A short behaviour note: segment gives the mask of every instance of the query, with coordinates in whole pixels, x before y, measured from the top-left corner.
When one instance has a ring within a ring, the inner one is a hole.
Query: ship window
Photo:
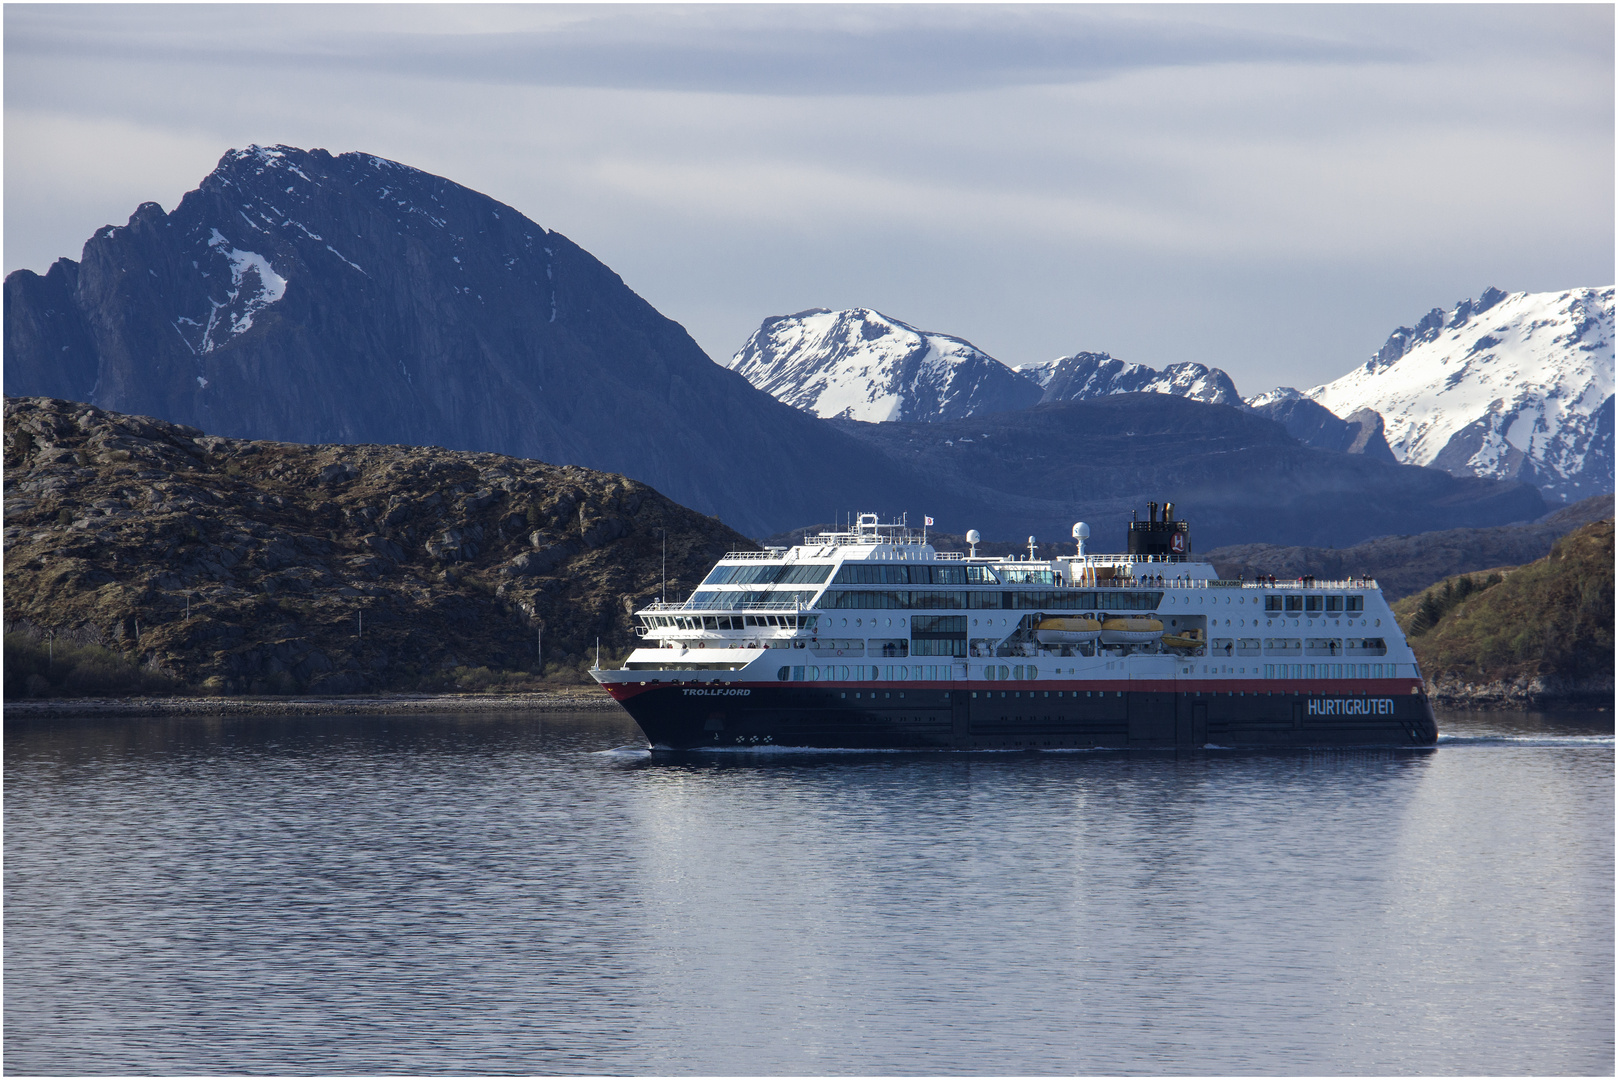
[[[1305,609],[1309,612],[1320,612],[1322,608],[1323,597],[1319,595],[1309,595],[1305,597]]]
[[[1325,610],[1328,612],[1340,612],[1343,610],[1344,600],[1343,596],[1338,595],[1325,597]]]
[[[1265,599],[1265,612],[1280,612],[1282,609],[1282,597],[1278,595],[1266,595]]]
[[[1346,610],[1349,612],[1363,612],[1364,608],[1364,599],[1363,595],[1351,595],[1346,598]]]
[[[1285,603],[1285,610],[1288,612],[1297,612],[1302,610],[1304,598],[1300,595],[1288,595],[1284,597]]]

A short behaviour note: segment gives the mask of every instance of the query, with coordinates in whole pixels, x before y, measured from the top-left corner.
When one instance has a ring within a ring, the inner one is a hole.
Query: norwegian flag
[[[924,517],[924,524],[929,527],[934,525],[934,519],[929,516]]]

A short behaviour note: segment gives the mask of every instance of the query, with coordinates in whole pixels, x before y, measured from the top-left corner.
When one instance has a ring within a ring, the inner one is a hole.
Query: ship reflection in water
[[[1560,718],[1444,716],[1436,749],[646,753],[626,715],[9,722],[6,734],[6,1070],[15,1073],[890,1073],[1581,1073],[1610,1070],[1613,1058],[1614,761],[1611,714]]]

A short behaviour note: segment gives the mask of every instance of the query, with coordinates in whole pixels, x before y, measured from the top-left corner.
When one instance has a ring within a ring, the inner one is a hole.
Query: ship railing
[[[1356,589],[1380,589],[1376,579],[1364,578],[1334,579],[1279,579],[1272,585],[1267,582],[1242,579],[1199,579],[1165,578],[1161,586],[1155,585],[1146,586],[1139,578],[1131,582],[1125,579],[1126,586],[1135,588],[1146,587],[1172,589],[1220,588],[1319,590]]]
[[[1058,555],[1050,557],[1052,561],[1059,560],[1063,561],[1080,562],[1084,565],[1115,566],[1143,563],[1160,564],[1182,563],[1190,561],[1186,555],[1160,555],[1113,553],[1068,556]]]
[[[727,552],[723,558],[727,560],[765,560],[778,559],[783,556],[783,551],[737,551]]]
[[[1136,577],[1115,577],[1100,580],[1092,584],[1082,579],[1070,587],[1085,588],[1159,588],[1173,590],[1219,588],[1318,590],[1361,589],[1380,590],[1377,579],[1365,578],[1333,579],[1278,579],[1273,585],[1267,582],[1242,579],[1201,579],[1165,577],[1160,584],[1152,580],[1150,574]]]
[[[1296,578],[1283,579],[1278,578],[1272,586],[1268,581],[1240,580],[1219,582],[1219,584],[1250,589],[1307,589],[1316,590],[1361,589],[1381,590],[1377,579],[1365,577],[1356,577],[1345,579],[1329,579],[1315,578],[1307,580]]]

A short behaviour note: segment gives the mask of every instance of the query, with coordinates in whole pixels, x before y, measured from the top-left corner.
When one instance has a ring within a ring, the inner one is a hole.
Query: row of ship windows
[[[954,678],[951,664],[937,665],[800,665],[779,667],[777,675],[779,681],[927,681],[948,681]]]
[[[953,681],[955,676],[952,664],[938,665],[800,665],[779,667],[777,675],[778,681],[836,681],[840,682]],[[1395,676],[1396,665],[1389,664],[1262,664],[1262,677],[1269,679],[1297,679],[1390,678]],[[1038,665],[988,665],[983,668],[983,678],[992,681],[1024,681],[1038,679]],[[1235,667],[1201,664],[1201,674],[1260,676],[1260,665]]]
[[[843,565],[834,579],[833,584],[933,585],[1000,584],[1004,583],[1055,584],[1060,576],[1051,570],[1003,568],[997,573],[981,565],[877,565],[849,563]],[[703,585],[822,584],[830,576],[832,564],[755,564],[718,565],[704,578]]]
[[[649,625],[655,628],[665,628],[685,630],[738,630],[758,627],[771,628],[796,629],[814,624],[814,618],[797,615],[766,615],[705,616],[646,616]]]
[[[1357,678],[1362,679],[1395,677],[1397,665],[1389,664],[1262,664],[1263,678],[1280,679]],[[1260,675],[1261,665],[1238,666],[1212,664],[1201,666],[1201,673],[1216,675]]]
[[[1242,656],[1275,655],[1310,655],[1327,656],[1350,655],[1385,655],[1387,650],[1384,638],[1309,638],[1305,639],[1287,638],[1241,638],[1213,638],[1209,645],[1211,655]]]
[[[1050,570],[1002,570],[998,576],[986,566],[910,565],[904,566],[857,564],[845,564],[838,572],[833,584],[946,585],[1020,583],[1054,584],[1056,575]],[[825,582],[831,573],[832,564],[755,564],[717,565],[704,580],[702,585],[820,584]]]
[[[827,590],[814,605],[821,609],[963,609],[1064,610],[1095,609],[1114,611],[1151,611],[1158,607],[1164,594],[1158,591],[1116,590],[1050,590],[943,591],[877,590]]]

